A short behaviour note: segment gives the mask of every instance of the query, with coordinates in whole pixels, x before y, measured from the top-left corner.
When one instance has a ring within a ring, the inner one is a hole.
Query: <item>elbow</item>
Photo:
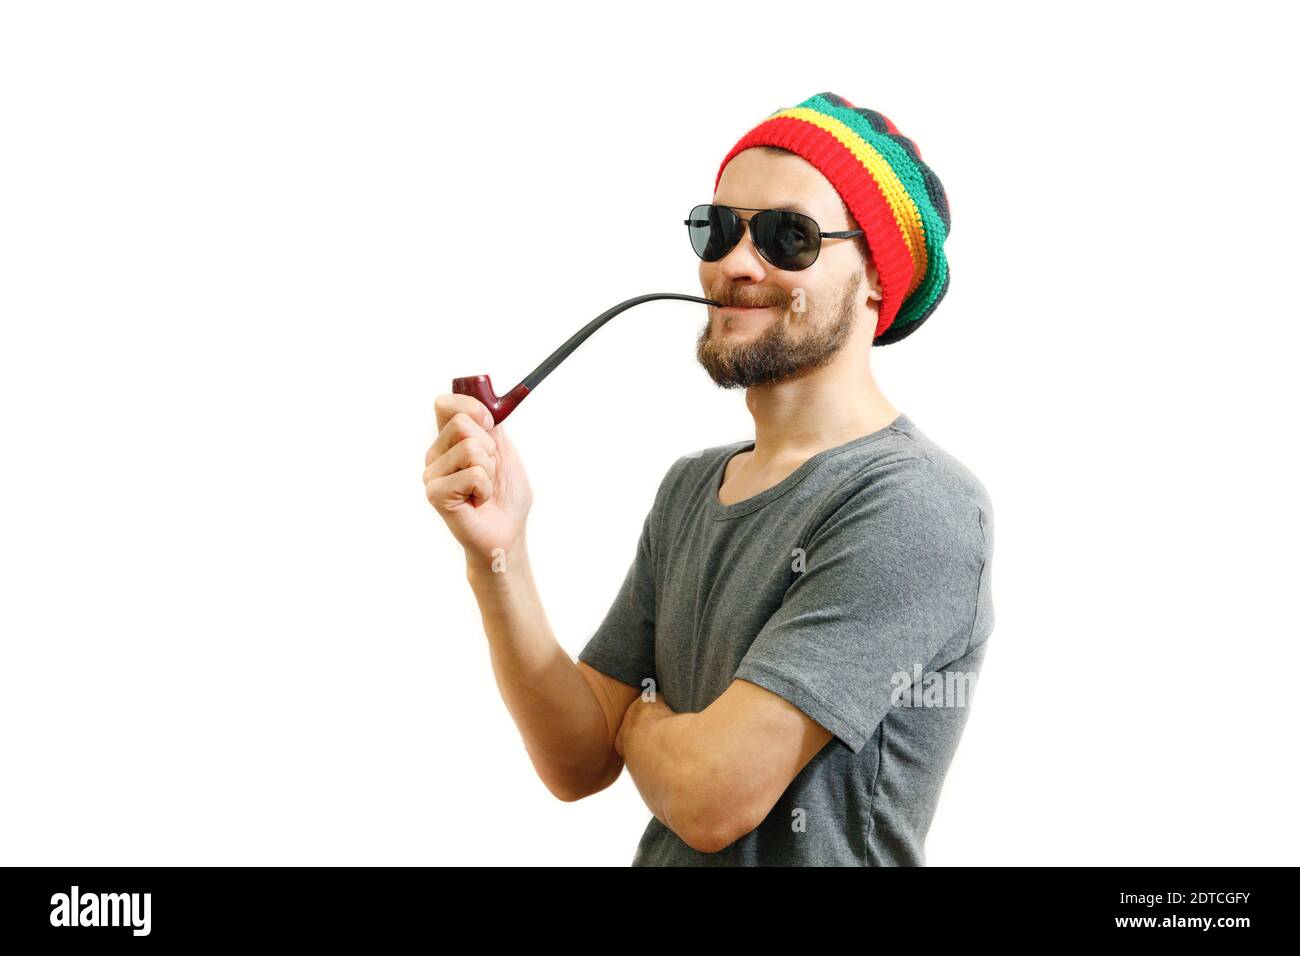
[[[563,784],[555,784],[547,782],[546,785],[548,790],[559,800],[563,802],[575,802],[589,796],[596,791],[590,788],[574,787]]]
[[[562,802],[572,803],[589,796],[605,788],[609,784],[604,784],[597,786],[587,785],[565,781],[543,781],[552,795]]]
[[[543,783],[551,794],[561,801],[571,803],[592,795],[607,788],[615,782],[622,771],[622,761],[607,766],[598,774],[551,773],[540,775]]]
[[[682,826],[678,835],[687,846],[700,853],[707,854],[718,853],[733,843],[744,834],[724,824],[701,821]]]
[[[589,795],[593,792],[590,788],[583,787],[572,781],[547,778],[543,777],[542,781],[548,790],[554,797],[563,802],[575,802]]]
[[[720,852],[757,827],[760,820],[755,821],[740,807],[719,807],[715,809],[697,808],[683,816],[679,824],[678,835],[690,848],[705,855]]]
[[[736,777],[709,774],[689,777],[677,788],[666,814],[671,828],[692,849],[705,854],[717,853],[752,831],[761,823],[767,813],[759,801],[749,799],[737,790]],[[729,787],[725,782],[729,779],[733,782]]]

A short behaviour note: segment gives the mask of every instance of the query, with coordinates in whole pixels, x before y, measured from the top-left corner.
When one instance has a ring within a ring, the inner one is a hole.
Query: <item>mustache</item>
[[[784,296],[775,297],[770,293],[762,293],[748,294],[741,292],[720,292],[710,297],[724,306],[747,307],[752,308],[783,307],[787,304]]]

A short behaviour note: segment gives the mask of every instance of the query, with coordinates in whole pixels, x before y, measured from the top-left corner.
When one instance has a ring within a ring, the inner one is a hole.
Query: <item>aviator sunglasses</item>
[[[741,240],[747,222],[754,246],[761,256],[776,268],[785,271],[799,271],[809,268],[818,258],[822,239],[850,238],[863,235],[863,230],[823,232],[816,221],[810,217],[796,212],[772,209],[756,210],[745,207],[731,207],[715,204],[701,204],[692,209],[689,218],[685,220],[694,252],[705,262],[715,262],[726,256]],[[746,221],[736,214],[737,209],[756,213]]]

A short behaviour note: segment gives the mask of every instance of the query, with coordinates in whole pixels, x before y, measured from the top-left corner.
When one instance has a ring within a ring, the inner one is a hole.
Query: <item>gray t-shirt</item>
[[[987,491],[971,473],[901,415],[883,429],[814,455],[778,484],[743,501],[723,506],[716,496],[729,458],[754,446],[746,440],[680,458],[668,469],[647,516],[634,560],[607,615],[578,658],[617,680],[639,687],[650,677],[667,705],[678,712],[702,712],[738,677],[779,694],[835,736],[802,770],[758,827],[716,854],[698,853],[653,817],[637,848],[633,865],[923,865],[926,833],[967,715],[974,683],[994,623],[990,592],[991,512]]]

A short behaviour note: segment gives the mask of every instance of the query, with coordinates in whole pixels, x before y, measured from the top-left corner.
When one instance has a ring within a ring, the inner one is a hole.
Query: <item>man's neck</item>
[[[900,414],[880,391],[867,362],[835,362],[797,379],[772,385],[751,387],[746,394],[746,403],[754,419],[755,441],[749,464],[759,472],[769,467],[779,469],[793,461],[802,461],[823,450],[835,447],[885,427]]]

